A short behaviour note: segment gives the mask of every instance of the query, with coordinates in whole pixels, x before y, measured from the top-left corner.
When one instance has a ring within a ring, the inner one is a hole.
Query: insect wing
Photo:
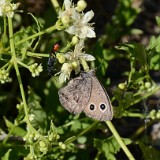
[[[90,98],[91,88],[91,79],[85,79],[80,76],[76,78],[75,78],[70,81],[69,81],[68,85],[60,89],[58,93],[59,95],[59,99],[63,107],[68,110],[68,111],[72,113],[77,114],[83,111]]]
[[[94,76],[93,78],[92,76],[92,86],[91,95],[89,101],[84,110],[84,113],[88,116],[95,119],[102,121],[111,120],[113,117],[113,112],[111,103],[108,95],[106,91],[102,85],[100,83],[98,79]]]

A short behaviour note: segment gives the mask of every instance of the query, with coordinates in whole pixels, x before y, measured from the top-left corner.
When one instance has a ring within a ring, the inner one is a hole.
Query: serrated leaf
[[[100,155],[98,155],[99,157],[102,153],[107,159],[112,160],[116,160],[115,154],[121,149],[121,147],[115,138],[115,136],[114,138],[113,136],[109,138],[104,140],[96,139],[94,139],[94,147],[98,149],[98,154]],[[127,145],[131,143],[131,140],[126,138],[122,138],[125,144]]]
[[[80,121],[79,120],[75,120],[71,127],[71,131],[75,131],[74,132],[82,128],[82,125]]]
[[[123,116],[124,111],[128,108],[130,107],[131,103],[135,100],[134,97],[133,92],[125,91],[124,91],[120,89],[116,88],[113,90],[113,93],[117,102],[118,102],[118,107],[115,107],[114,110],[114,116],[118,118],[119,117]]]

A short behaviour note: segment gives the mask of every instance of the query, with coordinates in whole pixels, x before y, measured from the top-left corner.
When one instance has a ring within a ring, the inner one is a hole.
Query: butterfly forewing
[[[76,114],[77,114],[83,111],[85,107],[89,100],[91,91],[91,79],[82,78],[80,75],[79,77],[75,78],[68,82],[68,85],[60,89],[58,93],[59,95],[59,99],[61,103],[64,107],[66,109],[70,112]],[[87,84],[89,85],[84,85]]]

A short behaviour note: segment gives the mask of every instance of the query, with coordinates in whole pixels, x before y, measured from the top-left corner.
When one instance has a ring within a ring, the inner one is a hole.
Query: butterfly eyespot
[[[94,110],[95,108],[95,107],[92,103],[90,106],[90,110]]]
[[[105,104],[101,104],[100,107],[101,110],[105,110],[106,109],[106,105]]]

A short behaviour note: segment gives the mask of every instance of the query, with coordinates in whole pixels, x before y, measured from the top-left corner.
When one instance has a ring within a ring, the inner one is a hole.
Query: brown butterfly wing
[[[92,76],[92,86],[90,98],[87,105],[86,106],[84,110],[84,113],[88,116],[95,119],[102,121],[111,120],[113,117],[113,112],[111,103],[108,95],[105,89],[100,83],[96,76]]]
[[[67,110],[72,113],[77,114],[83,111],[89,100],[91,92],[91,79],[89,78],[84,78],[80,76],[78,77],[73,79],[68,82],[68,85],[62,88],[58,91],[59,97],[59,99],[63,107]]]

